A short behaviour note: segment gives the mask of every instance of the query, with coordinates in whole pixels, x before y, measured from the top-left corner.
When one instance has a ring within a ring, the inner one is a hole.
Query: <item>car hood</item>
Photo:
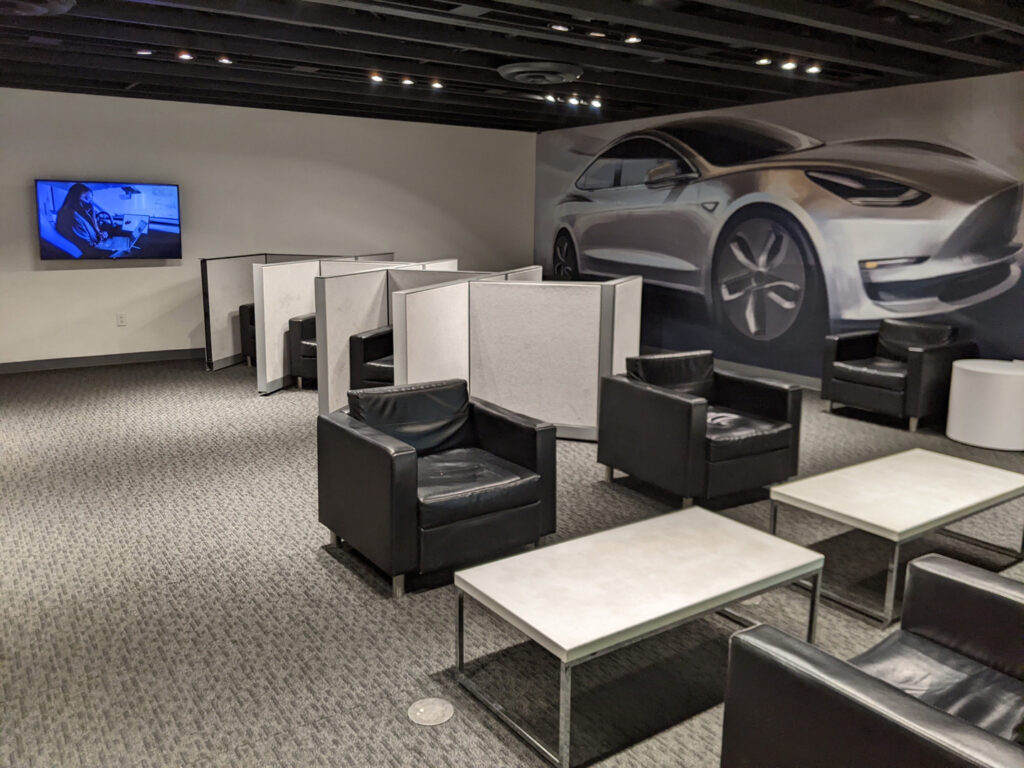
[[[930,194],[967,202],[982,200],[1008,187],[1019,183],[1016,179],[991,164],[947,147],[918,141],[893,139],[867,139],[831,143],[775,157],[742,167],[742,171],[773,167],[799,168],[805,170],[820,168],[845,169],[876,174],[905,183]],[[738,166],[727,170],[734,172],[741,170]]]

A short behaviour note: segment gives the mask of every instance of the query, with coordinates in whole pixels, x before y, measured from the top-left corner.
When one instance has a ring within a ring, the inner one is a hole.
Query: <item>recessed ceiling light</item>
[[[822,71],[822,67],[817,64],[812,64],[806,68],[805,72],[808,74],[818,74]]]
[[[588,32],[588,36],[596,38],[606,38],[606,33],[602,31],[593,30],[593,31]]]
[[[579,98],[577,96],[573,95],[568,99],[568,103],[575,106],[579,104],[580,102]]]
[[[369,78],[374,82],[380,83],[384,81],[384,77],[377,73],[372,73]]]
[[[401,82],[402,82],[402,84],[407,86],[409,85],[413,85],[415,81],[408,77],[404,77]]]
[[[149,56],[153,55],[153,51],[150,49],[139,49],[135,52],[140,56]]]
[[[548,94],[544,97],[546,101],[551,102],[555,102],[556,100],[555,96],[551,94]]]
[[[177,58],[181,60],[188,61],[192,60],[194,58],[192,54],[187,51],[178,51]]]
[[[552,30],[560,32],[567,32],[571,30],[571,27],[565,24],[557,23],[551,23],[547,26]]]
[[[789,71],[796,69],[798,65],[796,61],[791,59],[782,63],[780,66],[781,69]]]
[[[233,64],[233,60],[229,57],[225,55],[221,55],[223,56],[218,57],[217,61],[222,64],[228,65]]]
[[[431,83],[431,87],[436,89],[440,89],[444,87],[443,83],[442,82],[436,80]]]
[[[759,66],[766,66],[772,64],[772,59],[765,56],[763,56],[755,60],[755,64]]]
[[[634,34],[630,34],[624,38],[624,43],[629,44],[638,44],[642,42],[642,38],[638,35]]]
[[[601,100],[597,98],[593,98],[590,103],[590,106],[594,108],[601,108],[602,104]]]

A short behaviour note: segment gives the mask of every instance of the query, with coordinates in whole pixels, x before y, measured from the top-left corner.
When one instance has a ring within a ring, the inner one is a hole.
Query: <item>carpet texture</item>
[[[0,766],[526,766],[545,763],[454,682],[454,592],[450,585],[392,600],[389,582],[350,549],[328,547],[316,513],[315,392],[289,389],[265,398],[255,395],[254,370],[239,366],[209,374],[193,360],[0,376]],[[574,682],[574,761],[605,766],[677,766],[713,768],[718,762],[728,621],[713,617],[584,666]],[[805,393],[801,472],[802,477],[916,446],[1024,472],[1024,455],[970,448],[927,430],[915,435],[885,421],[848,412],[828,414],[814,393]],[[469,605],[466,647],[479,682],[542,732],[554,736],[557,677],[552,659],[476,606]],[[592,443],[559,441],[558,531],[549,544],[673,509],[673,502],[626,479],[606,484]],[[799,512],[782,510],[779,533],[802,544],[821,542],[836,559],[833,575],[851,590],[879,600],[886,548]],[[819,617],[819,645],[846,658],[879,641],[886,633],[826,602]],[[796,633],[803,629],[807,595],[791,588],[750,600],[743,611]],[[1024,504],[1019,500],[982,514],[956,527],[1010,546],[1020,546]],[[427,695],[449,698],[457,707],[453,720],[432,729],[412,724],[405,715],[410,703]],[[1007,566],[968,546],[932,539],[925,544],[999,569]],[[763,528],[767,522],[766,500],[722,511],[730,517]],[[1024,580],[1024,566],[1014,565],[1003,572]]]

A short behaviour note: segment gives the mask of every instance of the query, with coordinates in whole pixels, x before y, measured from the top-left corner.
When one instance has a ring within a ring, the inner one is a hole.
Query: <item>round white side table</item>
[[[953,362],[946,433],[948,437],[959,442],[981,447],[1004,450],[1024,451],[1024,361],[1014,361],[979,359],[964,359]]]

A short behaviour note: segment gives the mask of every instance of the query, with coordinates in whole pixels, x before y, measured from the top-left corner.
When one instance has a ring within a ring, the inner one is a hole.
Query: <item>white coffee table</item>
[[[457,621],[457,679],[464,687],[553,764],[566,768],[570,765],[571,684],[573,667],[763,592],[804,579],[812,581],[807,637],[812,643],[824,556],[698,507],[693,507],[546,547],[457,572],[454,578],[458,596]],[[511,716],[464,673],[464,598],[468,595],[557,657],[560,663],[559,733],[557,749],[550,748]],[[731,614],[734,620],[751,623]]]
[[[1024,495],[1024,474],[1014,472],[922,449],[913,449],[811,477],[773,486],[770,491],[770,514],[769,531],[774,534],[777,526],[778,505],[783,504],[816,514],[893,542],[894,546],[887,574],[883,612],[850,600],[824,587],[822,596],[888,625],[895,620],[895,598],[901,545],[977,513]],[[1024,553],[951,531],[941,531],[946,535],[1017,559]]]
[[[979,359],[955,360],[952,368],[946,434],[951,439],[974,446],[1003,450],[1024,451],[1024,361]]]

